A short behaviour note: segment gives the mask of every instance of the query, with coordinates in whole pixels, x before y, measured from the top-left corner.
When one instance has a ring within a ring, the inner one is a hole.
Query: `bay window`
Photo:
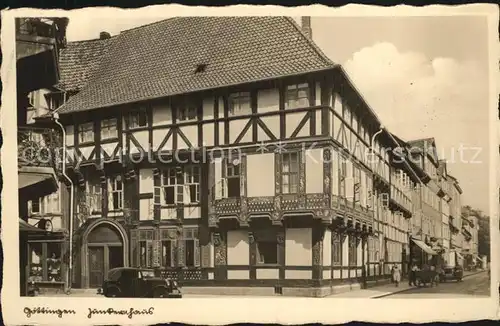
[[[113,118],[112,119],[108,119],[104,120],[101,121],[101,139],[103,140],[116,138],[118,137],[117,124],[117,119]]]
[[[238,93],[233,93],[229,95],[229,99],[228,104],[229,105],[228,112],[230,116],[242,115],[251,114],[251,98],[249,92],[240,92]]]
[[[291,152],[289,153],[283,153],[282,156],[282,194],[292,194],[298,192],[299,174],[299,152]]]
[[[94,140],[94,123],[92,122],[87,122],[89,123],[85,123],[78,125],[78,137],[79,143],[84,143],[93,142]]]
[[[300,84],[288,85],[286,89],[285,98],[285,105],[286,109],[301,108],[309,106],[309,83],[302,83]]]

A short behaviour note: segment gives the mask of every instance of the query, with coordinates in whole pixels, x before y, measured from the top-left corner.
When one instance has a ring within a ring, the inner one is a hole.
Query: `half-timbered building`
[[[63,91],[53,94],[65,103],[57,109],[59,121],[64,125],[67,173],[73,179],[75,250],[72,284],[78,287],[99,287],[108,269],[119,266],[137,266],[160,269],[164,273],[178,278],[187,291],[242,292],[319,296],[360,286],[363,281],[389,274],[388,263],[403,263],[403,250],[408,244],[407,230],[413,209],[407,186],[418,184],[423,176],[415,174],[416,165],[395,162],[393,150],[402,144],[386,130],[341,67],[328,59],[312,41],[309,18],[302,18],[302,27],[289,17],[178,17],[129,30],[112,37],[104,33],[99,40],[70,43],[61,55],[62,79],[58,88]]]

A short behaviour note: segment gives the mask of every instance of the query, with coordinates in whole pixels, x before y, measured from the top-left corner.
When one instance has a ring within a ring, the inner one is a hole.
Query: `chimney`
[[[311,17],[309,16],[302,16],[301,19],[301,26],[303,33],[311,39],[312,39],[312,34],[311,21]]]
[[[102,31],[104,32],[100,32],[99,39],[101,39],[102,40],[111,38],[111,36],[108,32]]]

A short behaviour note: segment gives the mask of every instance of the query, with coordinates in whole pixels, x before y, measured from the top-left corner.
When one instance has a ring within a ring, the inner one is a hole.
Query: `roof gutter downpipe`
[[[74,199],[74,184],[70,177],[66,173],[66,134],[64,126],[60,123],[59,118],[59,114],[56,112],[53,113],[53,118],[55,122],[60,128],[62,132],[63,138],[63,147],[62,170],[62,174],[68,181],[70,185],[70,198],[69,229],[69,255],[68,278],[68,283],[67,292],[69,293],[71,292],[72,282],[73,256],[73,221]]]

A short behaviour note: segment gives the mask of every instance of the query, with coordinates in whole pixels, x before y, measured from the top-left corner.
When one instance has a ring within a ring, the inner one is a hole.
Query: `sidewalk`
[[[408,291],[414,288],[414,286],[409,286],[407,279],[403,279],[398,288],[388,280],[386,284],[370,287],[366,289],[362,289],[354,291],[336,294],[334,295],[328,296],[328,298],[368,298],[372,299],[385,297],[393,294]],[[479,273],[486,272],[485,270],[478,270],[476,271],[464,271],[464,279],[468,277]],[[385,282],[384,280],[379,282]]]

